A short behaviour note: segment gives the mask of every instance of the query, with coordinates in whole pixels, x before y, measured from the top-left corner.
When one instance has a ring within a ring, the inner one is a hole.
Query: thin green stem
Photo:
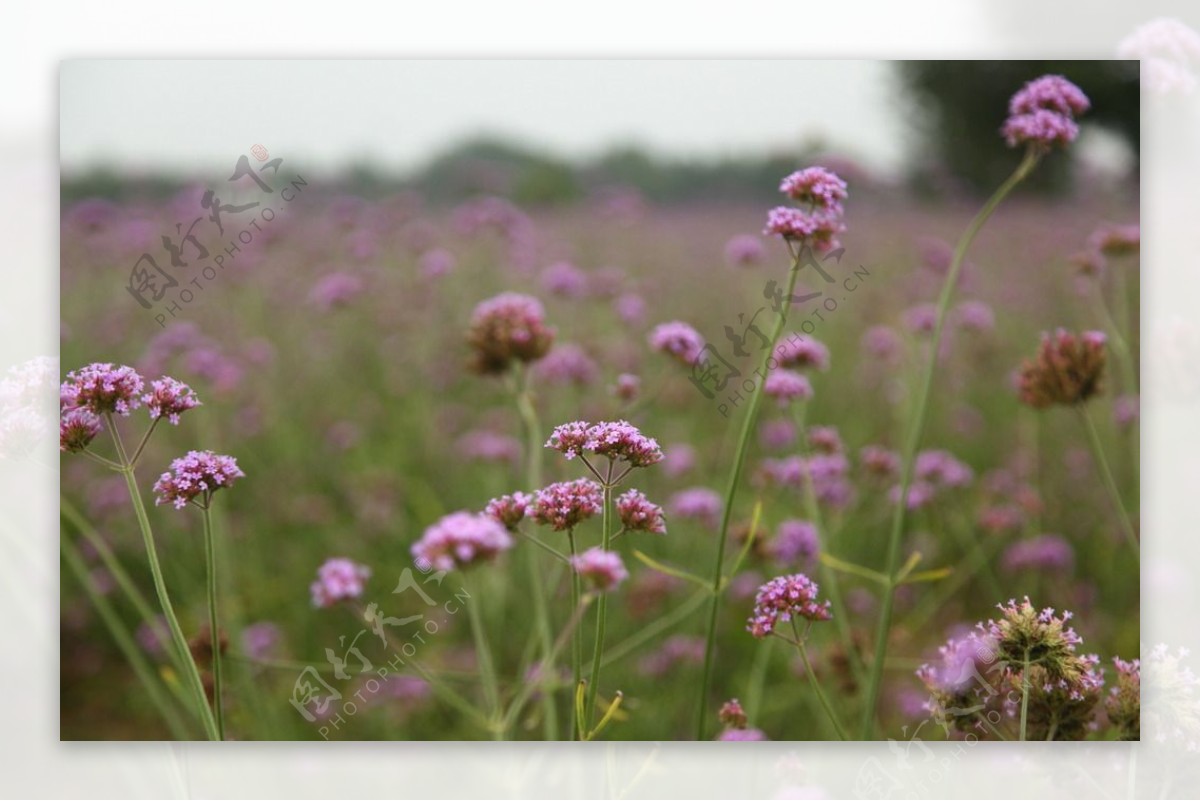
[[[1121,369],[1125,392],[1135,394],[1139,392],[1136,374],[1136,369],[1130,349],[1121,327],[1114,318],[1105,299],[1102,287],[1096,281],[1093,296],[1104,326],[1108,330],[1113,349],[1117,356],[1117,361]]]
[[[810,682],[820,704],[828,717],[840,739],[844,741],[850,738],[841,723],[828,698],[816,677],[804,644],[804,638],[800,636],[796,626],[795,618],[792,622],[793,630],[796,635],[796,644]]]
[[[577,630],[572,631],[571,637],[572,653],[572,680],[571,691],[573,696],[579,686],[582,675],[582,643]],[[577,571],[571,568],[571,590],[572,608],[580,608],[581,590],[581,579]],[[575,720],[576,714],[576,705],[572,704],[571,723],[570,733],[573,739],[581,723]],[[573,527],[567,531],[570,553],[573,559],[577,554]]]
[[[756,387],[745,413],[724,495],[722,516],[713,568],[712,591],[707,625],[704,664],[697,706],[696,731],[698,740],[706,740],[706,728],[718,618],[723,584],[724,555],[734,502],[747,456],[749,445],[763,395],[760,387]],[[800,267],[801,251],[794,253],[781,311],[762,359],[758,374],[766,376],[776,346],[786,324]]]
[[[122,471],[143,539],[155,589],[175,647],[185,668],[184,674],[192,692],[196,705],[196,712],[201,719],[208,737],[214,740],[219,739],[217,726],[206,696],[200,674],[170,600],[148,517],[137,486],[135,475],[126,458],[126,453],[111,413],[105,413],[105,421],[111,434],[121,463],[125,467]]]
[[[818,569],[821,580],[834,609],[834,622],[856,681],[861,685],[864,669],[861,657],[854,643],[853,636],[849,623],[850,615],[842,596],[838,573],[822,561],[818,561]],[[810,474],[805,480],[804,499],[807,515],[817,530],[820,549],[832,555],[831,531],[826,525],[822,511],[816,495],[814,483]],[[795,415],[802,455],[808,456],[806,429],[807,403],[801,402]]]
[[[209,614],[209,625],[211,645],[211,665],[213,680],[213,707],[219,741],[225,739],[225,732],[223,710],[223,691],[218,604],[217,573],[215,553],[215,540],[209,506],[211,498],[205,501],[202,511],[206,560],[207,564],[207,587]]]
[[[178,740],[187,740],[191,737],[171,698],[161,685],[144,655],[106,598],[96,590],[82,557],[76,546],[64,535],[61,539],[61,549],[63,557],[107,628],[118,648],[129,663],[151,702],[156,707],[174,738]]]
[[[492,730],[494,739],[502,739],[503,733],[498,725],[500,706],[498,683],[496,672],[490,647],[487,639],[478,598],[478,593],[474,593],[466,605],[476,653],[477,666],[479,671],[488,708],[489,726]]]
[[[1078,409],[1079,414],[1083,421],[1094,457],[1112,501],[1120,517],[1123,532],[1136,558],[1140,560],[1140,548],[1135,528],[1129,515],[1125,508],[1120,492],[1105,455],[1099,434],[1091,417],[1085,407],[1081,405]]]
[[[765,638],[757,647],[752,665],[745,706],[746,714],[750,720],[758,720],[773,647],[773,639]]]
[[[161,416],[154,419],[143,436],[130,459],[130,467],[135,468],[142,453],[159,422],[162,419]]]
[[[928,352],[928,360],[904,446],[902,461],[899,498],[894,508],[888,539],[886,569],[889,581],[883,592],[876,634],[874,651],[860,727],[860,739],[869,739],[873,732],[892,618],[895,586],[894,577],[898,568],[907,509],[907,500],[912,481],[916,453],[920,445],[929,410],[933,380],[949,305],[967,252],[979,231],[1005,197],[1032,171],[1038,160],[1037,152],[1030,149],[1012,174],[989,199],[968,226],[958,243],[939,298],[935,325]]]
[[[557,683],[557,676],[539,671],[539,681],[528,681],[524,683],[511,703],[503,718],[502,727],[505,732],[512,726],[521,710],[535,690],[542,686],[542,693],[546,694],[545,684],[550,683]],[[590,602],[590,598],[585,597],[575,608],[566,625],[552,646],[551,653],[554,658],[564,646],[567,639],[572,637]]]
[[[1022,676],[1022,697],[1020,715],[1019,740],[1022,742],[1026,741],[1028,704],[1030,683],[1029,678],[1029,671],[1030,665],[1028,648],[1024,653]]]
[[[591,730],[595,704],[598,691],[604,644],[607,612],[607,593],[601,593],[597,603],[596,631],[592,665],[589,677],[585,709],[586,713],[587,729]],[[610,508],[612,504],[612,484],[606,482],[603,491],[602,526],[602,548],[607,552],[610,547]],[[611,482],[612,464],[610,459],[607,480]]]
[[[125,470],[123,466],[91,451],[86,449],[79,452],[84,456],[112,470],[119,471]]]

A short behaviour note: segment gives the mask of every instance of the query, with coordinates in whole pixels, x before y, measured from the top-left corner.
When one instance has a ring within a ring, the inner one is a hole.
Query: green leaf
[[[633,553],[635,557],[652,569],[658,572],[688,581],[692,582],[711,591],[711,586],[707,580],[681,569],[666,565],[635,549],[634,548]]]
[[[827,553],[823,553],[819,556],[821,562],[834,570],[867,579],[887,586],[889,582],[886,576],[868,568],[839,559]]]
[[[902,581],[898,582],[906,584],[910,583],[931,582],[940,580],[948,576],[953,573],[953,567],[945,567],[941,568],[922,571],[906,576]]]

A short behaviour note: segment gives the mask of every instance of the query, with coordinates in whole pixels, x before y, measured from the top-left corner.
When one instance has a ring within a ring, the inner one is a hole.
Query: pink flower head
[[[809,430],[807,436],[809,446],[818,453],[828,455],[841,453],[844,447],[836,426],[812,426]]]
[[[601,512],[603,501],[603,490],[600,485],[589,479],[578,479],[574,481],[555,483],[536,491],[532,500],[528,505],[526,513],[536,524],[550,526],[556,531],[568,530]]]
[[[903,315],[904,324],[910,331],[920,334],[930,334],[935,330],[937,319],[937,309],[936,305],[929,303],[914,305],[906,310]]]
[[[1048,110],[1039,110],[1032,113],[1012,116],[1005,123],[1002,129],[1005,140],[1011,148],[1024,144],[1033,144],[1048,148],[1053,145],[1065,146],[1076,139],[1079,132],[1078,125],[1071,119],[1063,115]]]
[[[489,501],[485,508],[484,513],[502,524],[509,530],[514,530],[524,518],[532,498],[529,494],[521,492],[515,492],[510,495],[504,495]]]
[[[632,325],[640,324],[644,320],[646,312],[646,302],[642,296],[634,292],[627,292],[617,297],[613,302],[613,307],[618,317],[627,324]]]
[[[429,568],[448,571],[457,568],[465,568],[475,563],[488,561],[512,547],[513,541],[506,528],[490,516],[463,511],[458,511],[445,516],[426,529],[420,539],[411,546],[411,553],[417,566],[422,570]]]
[[[446,250],[438,248],[434,248],[423,253],[419,258],[418,265],[423,276],[427,278],[439,278],[453,271],[456,264],[456,260],[453,254]]]
[[[723,502],[720,496],[713,490],[703,487],[694,487],[677,492],[671,497],[669,504],[672,514],[681,518],[697,519],[710,526],[715,526],[722,512]]]
[[[862,448],[859,453],[860,464],[866,473],[874,477],[889,479],[895,478],[899,473],[900,461],[898,454],[881,446],[875,445],[867,445]]]
[[[666,528],[662,508],[648,501],[644,494],[635,489],[630,489],[618,498],[616,504],[618,515],[624,529],[631,532],[640,531],[656,534],[666,534]]]
[[[1090,106],[1088,99],[1078,87],[1061,76],[1047,75],[1029,82],[1012,97],[1009,107],[1010,115],[1001,130],[1010,148],[1027,143],[1046,150],[1053,145],[1067,145],[1078,136],[1078,127],[1074,121],[1074,117],[1085,112]]]
[[[1008,572],[1021,573],[1032,571],[1044,571],[1060,575],[1070,570],[1074,563],[1074,551],[1069,542],[1057,535],[1047,534],[1038,537],[1013,543],[1005,552],[1002,561],[1003,569]]]
[[[617,553],[593,547],[576,556],[570,558],[571,566],[591,587],[602,592],[606,592],[614,588],[629,577],[620,557]]]
[[[73,453],[83,451],[102,430],[102,423],[99,417],[86,409],[69,409],[61,414],[60,423],[60,451]]]
[[[588,279],[587,274],[577,267],[567,261],[560,261],[550,265],[543,270],[540,277],[541,284],[544,290],[550,294],[573,299],[584,298],[588,292]]]
[[[776,535],[770,546],[771,556],[778,562],[785,565],[800,563],[810,564],[815,560],[819,552],[819,539],[816,527],[811,522],[795,519],[781,521],[777,529]]]
[[[626,373],[621,373],[617,378],[612,392],[620,399],[628,402],[634,400],[637,396],[640,389],[641,381],[637,375]]]
[[[151,392],[143,396],[143,400],[153,420],[164,416],[173,425],[177,425],[181,414],[186,411],[201,405],[192,389],[188,385],[169,377],[165,376],[151,383]]]
[[[745,729],[728,728],[724,729],[717,737],[718,741],[734,742],[743,741],[751,742],[768,741],[767,737],[761,729],[750,727]]]
[[[456,442],[455,447],[460,456],[468,459],[491,462],[518,462],[521,452],[521,445],[517,440],[509,436],[485,429],[474,429],[462,435]]]
[[[652,349],[672,356],[687,366],[694,366],[701,357],[705,346],[704,338],[691,326],[678,320],[656,325],[647,338]]]
[[[718,713],[718,717],[721,723],[728,728],[737,729],[745,729],[748,724],[748,719],[743,707],[737,699],[733,698],[723,704]]]
[[[747,267],[759,264],[764,260],[766,254],[765,249],[759,237],[752,235],[737,235],[728,240],[725,247],[725,259],[732,266]]]
[[[86,409],[94,414],[114,413],[126,416],[141,404],[139,394],[143,388],[143,379],[131,366],[115,366],[111,363],[94,363],[67,374],[67,380],[60,386],[60,406],[64,404],[69,407]]]
[[[814,251],[823,253],[838,247],[837,235],[845,231],[845,226],[833,216],[823,213],[812,213],[792,207],[780,206],[770,210],[763,233],[767,235],[777,235],[787,240],[797,241],[810,245]]]
[[[513,361],[530,362],[540,359],[549,351],[555,335],[554,330],[546,326],[543,306],[536,298],[518,293],[506,292],[478,303],[472,314],[467,339],[474,352],[473,368],[484,374],[495,374],[505,372]]]
[[[795,399],[807,401],[813,397],[813,389],[808,379],[802,374],[786,369],[777,369],[769,373],[763,385],[763,390],[765,394],[778,400],[780,406],[785,406]]]
[[[1081,115],[1090,108],[1090,101],[1079,87],[1060,75],[1045,75],[1029,82],[1010,99],[1009,110],[1011,115],[1029,114],[1041,110],[1047,110],[1069,117]]]
[[[955,310],[955,317],[959,326],[967,330],[979,332],[987,332],[993,330],[995,323],[995,316],[990,306],[980,301],[964,301]]]
[[[760,587],[756,596],[754,610],[746,628],[755,638],[764,638],[774,632],[779,623],[787,623],[798,617],[814,622],[831,620],[830,601],[822,604],[817,601],[818,585],[805,575],[798,573],[774,578]]]
[[[340,601],[357,599],[363,594],[365,582],[371,575],[371,569],[346,558],[330,558],[318,568],[316,581],[311,584],[310,588],[313,606],[319,608],[329,608]]]
[[[813,368],[822,371],[828,370],[830,363],[830,355],[827,347],[820,342],[814,339],[793,334],[776,347],[775,354],[780,366],[801,369]]]
[[[662,460],[664,456],[656,440],[645,436],[635,426],[623,420],[591,424],[581,421],[577,421],[556,427],[545,446],[565,453],[568,460],[587,453],[625,462],[634,467],[649,466]]]
[[[339,271],[324,276],[314,285],[309,294],[309,302],[322,311],[328,311],[335,308],[348,305],[364,292],[364,284],[362,278],[349,272]]]
[[[1140,225],[1135,223],[1126,225],[1106,224],[1095,230],[1089,237],[1088,242],[1089,248],[1105,256],[1116,256],[1136,254],[1140,251]]]
[[[550,384],[574,384],[578,386],[586,386],[596,381],[599,375],[599,366],[581,346],[567,343],[555,346],[536,366],[535,370],[539,378]]]
[[[918,453],[915,462],[915,475],[920,480],[929,482],[936,487],[958,488],[969,485],[975,479],[972,469],[945,450],[928,450]]]
[[[815,209],[822,209],[839,215],[843,212],[842,203],[848,196],[846,182],[834,173],[822,167],[808,167],[786,176],[781,182],[780,191],[796,202],[806,204]]]
[[[212,494],[220,489],[229,487],[237,479],[245,476],[234,457],[217,454],[211,451],[193,451],[171,462],[169,471],[162,474],[152,489],[158,494],[156,505],[170,503],[178,510],[199,497],[198,506],[207,507]]]

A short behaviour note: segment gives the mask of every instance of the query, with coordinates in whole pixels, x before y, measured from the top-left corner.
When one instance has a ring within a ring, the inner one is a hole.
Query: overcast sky
[[[614,144],[637,144],[684,158],[760,152],[818,137],[832,148],[883,171],[898,167],[907,141],[904,114],[892,69],[884,62],[833,61],[444,61],[67,61],[61,68],[61,156],[64,173],[102,164],[125,169],[187,171],[223,170],[232,158],[259,142],[274,154],[334,168],[369,158],[401,172],[419,165],[444,147],[480,133],[508,135],[568,157],[593,155]]]

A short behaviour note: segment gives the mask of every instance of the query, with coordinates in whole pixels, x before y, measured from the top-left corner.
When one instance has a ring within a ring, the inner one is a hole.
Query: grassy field
[[[663,321],[685,321],[730,358],[725,331],[765,306],[764,284],[785,281],[790,260],[783,243],[759,236],[766,209],[754,206],[677,206],[589,201],[547,210],[504,205],[439,208],[409,196],[367,200],[332,195],[313,181],[208,281],[197,265],[163,270],[204,287],[159,325],[167,301],[145,310],[125,291],[129,266],[174,227],[194,199],[66,206],[62,232],[62,372],[96,361],[132,365],[149,380],[165,374],[190,384],[203,403],[174,426],[158,425],[136,469],[143,498],[172,459],[194,448],[234,455],[246,476],[213,499],[228,737],[236,739],[483,739],[493,736],[481,718],[506,716],[502,736],[515,739],[568,738],[574,702],[566,640],[547,683],[529,684],[544,653],[535,584],[545,590],[550,633],[557,640],[572,616],[570,577],[562,562],[526,536],[565,552],[565,534],[524,525],[513,547],[493,562],[432,578],[414,568],[410,548],[440,517],[531,486],[528,440],[509,380],[472,373],[465,336],[475,305],[503,291],[523,292],[542,300],[556,348],[530,375],[540,442],[561,422],[627,419],[663,447],[665,462],[636,470],[626,482],[666,509],[666,536],[631,532],[613,542],[631,576],[609,595],[596,719],[623,697],[600,739],[689,739],[697,736],[708,607],[713,569],[720,525],[680,504],[675,494],[696,487],[724,494],[747,402],[730,403],[735,384],[710,401],[688,379],[688,369],[648,345],[647,334]],[[928,690],[915,673],[951,634],[998,615],[996,604],[1028,595],[1035,606],[1073,610],[1072,623],[1114,687],[1113,659],[1139,653],[1138,567],[1076,409],[1032,409],[1019,402],[1013,376],[1046,331],[1098,329],[1138,347],[1138,257],[1111,258],[1100,277],[1082,277],[1071,259],[1103,223],[1137,223],[1137,195],[1100,187],[1071,196],[1039,200],[1017,191],[984,227],[968,254],[938,358],[923,449],[948,451],[970,474],[941,488],[904,520],[901,563],[915,553],[929,580],[898,586],[873,736],[901,739],[930,718]],[[738,697],[752,726],[772,739],[830,739],[838,736],[813,687],[822,687],[838,717],[856,734],[880,609],[895,478],[874,476],[860,455],[867,445],[899,451],[929,354],[929,335],[919,330],[944,281],[947,253],[977,209],[977,200],[922,202],[893,189],[851,182],[841,263],[825,262],[836,283],[802,271],[801,283],[825,296],[793,309],[786,332],[804,332],[829,348],[829,368],[807,372],[815,396],[788,409],[764,402],[734,504],[725,567],[737,566],[722,594],[703,731],[716,737],[721,703]],[[61,730],[63,739],[155,739],[176,736],[145,684],[156,684],[186,737],[203,737],[181,677],[135,601],[106,566],[93,540],[102,540],[154,614],[159,611],[139,529],[121,476],[75,454],[62,455],[63,537],[111,614],[105,618],[65,560],[62,584]],[[790,644],[746,632],[757,587],[774,576],[798,572],[839,585],[833,621],[812,626],[813,683]],[[182,628],[194,638],[208,622],[202,515],[151,504],[148,515]],[[1116,398],[1137,395],[1136,367],[1110,352],[1102,394],[1085,404],[1127,509],[1138,510],[1138,423],[1115,414]],[[801,405],[804,425],[834,427],[847,462],[834,495],[815,505],[778,473],[782,460],[812,453],[795,428]],[[309,600],[317,569],[330,557],[347,557],[372,571],[360,599],[318,609]],[[778,533],[784,520],[809,519],[821,517],[820,558],[784,554]],[[298,677],[310,666],[340,698],[309,720],[292,702]],[[581,463],[544,447],[535,454],[542,484],[587,476]],[[758,264],[730,265],[725,243],[745,233],[762,243]],[[584,665],[591,666],[596,604],[577,623]],[[149,423],[144,409],[117,421],[125,441],[136,441]],[[425,614],[418,624],[373,626],[361,614],[371,604],[393,621]],[[575,532],[583,548],[601,543],[599,515]],[[1049,533],[1062,539],[1055,557],[1023,544]],[[149,672],[140,677],[117,640],[129,636]],[[1117,737],[1100,705],[1088,737]],[[614,389],[621,373],[639,377],[636,398],[624,398]],[[472,616],[476,615],[494,670],[485,670]],[[920,737],[963,736],[930,723]],[[733,363],[752,377],[759,355]],[[421,590],[393,592],[407,574]],[[107,434],[92,449],[111,457]],[[754,542],[741,548],[758,509]]]

